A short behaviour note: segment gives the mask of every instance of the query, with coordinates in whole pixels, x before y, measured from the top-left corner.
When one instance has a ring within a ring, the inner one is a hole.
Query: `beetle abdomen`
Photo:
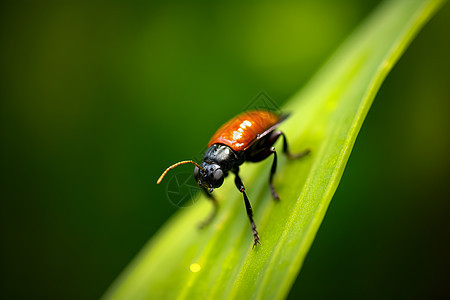
[[[280,116],[269,111],[257,110],[245,112],[237,116],[230,120],[218,129],[218,131],[213,135],[208,144],[208,147],[217,143],[226,145],[235,151],[241,151],[247,149],[259,136],[278,123],[283,120]]]

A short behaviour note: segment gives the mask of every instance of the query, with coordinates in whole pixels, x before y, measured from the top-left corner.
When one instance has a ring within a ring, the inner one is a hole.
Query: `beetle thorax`
[[[228,174],[229,171],[242,163],[238,156],[230,147],[220,144],[215,144],[208,148],[203,157],[201,168],[196,167],[194,170],[194,176],[197,183],[212,192],[213,189],[220,187],[223,183],[224,179]]]
[[[225,145],[221,144],[212,144],[206,151],[204,155],[202,161],[203,159],[202,166],[203,163],[212,164],[216,164],[220,166],[223,170],[225,172],[229,171],[236,166],[241,164],[239,157],[231,148]]]

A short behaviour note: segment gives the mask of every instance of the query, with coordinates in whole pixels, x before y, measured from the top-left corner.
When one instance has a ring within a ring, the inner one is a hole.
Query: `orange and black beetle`
[[[284,114],[279,115],[269,111],[259,110],[245,112],[237,116],[226,123],[213,135],[208,144],[208,148],[203,157],[201,165],[198,164],[191,160],[178,162],[166,169],[160,177],[157,182],[159,184],[168,171],[182,164],[191,163],[195,165],[194,173],[194,177],[198,184],[206,194],[213,202],[214,206],[214,210],[208,222],[213,218],[217,210],[218,204],[215,198],[211,194],[214,188],[220,187],[223,183],[224,179],[231,170],[235,175],[235,183],[237,188],[243,195],[247,213],[250,221],[253,232],[254,240],[253,246],[260,242],[256,226],[253,220],[253,215],[251,206],[245,191],[245,188],[239,176],[239,166],[246,161],[253,162],[258,162],[263,160],[273,154],[274,159],[272,165],[269,177],[269,185],[272,194],[275,199],[279,201],[279,197],[274,188],[273,183],[273,176],[276,170],[277,164],[277,154],[273,146],[279,137],[283,135],[283,152],[289,159],[293,159],[302,157],[309,153],[309,149],[297,154],[290,154],[285,135],[280,131],[274,129],[290,115]]]

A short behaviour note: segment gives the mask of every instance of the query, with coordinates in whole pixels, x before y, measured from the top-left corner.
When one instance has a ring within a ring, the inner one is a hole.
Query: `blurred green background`
[[[225,121],[241,111],[263,89],[280,105],[306,82],[346,37],[377,5],[379,1],[317,1],[281,1],[212,3],[208,1],[177,2],[127,1],[13,1],[0,4],[1,44],[1,145],[1,278],[0,298],[5,299],[94,299],[99,297],[167,218],[178,209],[167,200],[164,187],[155,185],[156,178],[171,163],[196,156],[216,129]],[[336,298],[433,298],[449,293],[450,165],[450,8],[447,4],[425,27],[384,83],[364,124],[345,173],[322,226],[289,298],[321,299]]]

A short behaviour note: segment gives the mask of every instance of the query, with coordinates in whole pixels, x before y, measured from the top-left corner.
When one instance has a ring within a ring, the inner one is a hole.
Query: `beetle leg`
[[[204,192],[208,199],[212,201],[213,205],[213,209],[208,218],[199,224],[199,228],[202,229],[208,225],[209,225],[216,215],[219,207],[219,204],[217,200],[212,194],[207,191],[207,189],[202,186],[201,187],[203,192]]]
[[[290,159],[297,159],[305,156],[310,153],[310,149],[307,149],[301,152],[296,154],[292,154],[289,150],[286,136],[285,135],[283,132],[279,131],[279,132],[283,137],[283,153]]]
[[[259,236],[253,218],[253,213],[251,205],[247,196],[245,192],[245,188],[237,172],[235,173],[235,182],[236,186],[241,193],[243,194],[247,214],[250,221],[253,233],[254,240],[253,247],[258,244],[262,244],[259,241]]]
[[[289,150],[287,139],[284,133],[280,131],[274,131],[269,137],[269,143],[274,143],[278,139],[280,135],[283,136],[283,153],[290,159],[297,159],[305,156],[310,153],[310,150],[308,149],[296,154],[292,154]],[[273,153],[274,157],[269,178],[269,186],[271,190],[272,195],[275,199],[276,200],[280,200],[279,196],[276,192],[273,183],[273,177],[276,171],[277,165],[277,154],[274,147],[271,147],[269,152]]]
[[[269,178],[269,186],[271,190],[272,196],[273,196],[275,200],[280,200],[280,198],[278,194],[277,194],[273,185],[273,175],[275,174],[277,166],[277,154],[274,147],[271,147],[270,150],[272,154],[273,152],[274,157],[273,161]]]

